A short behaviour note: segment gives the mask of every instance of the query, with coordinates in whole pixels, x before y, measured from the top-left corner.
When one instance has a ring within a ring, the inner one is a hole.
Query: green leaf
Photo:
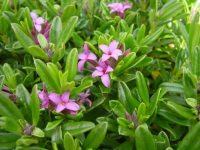
[[[50,122],[48,122],[46,127],[45,130],[47,131],[51,130],[55,128],[61,123],[62,123],[63,119],[59,119],[61,120],[57,120]]]
[[[16,75],[13,70],[10,66],[9,64],[5,63],[3,66],[3,72],[5,76],[5,80],[4,80],[7,85],[8,86],[13,89],[15,89],[17,85],[16,76]]]
[[[179,144],[178,148],[176,149],[179,150],[185,150],[189,149],[194,150],[199,150],[200,144],[199,140],[200,140],[199,134],[200,132],[200,123],[199,121],[196,125],[191,128],[187,134]]]
[[[64,8],[62,16],[61,17],[61,18],[63,21],[64,22],[68,21],[69,18],[76,15],[77,13],[76,5],[68,5]]]
[[[119,125],[118,130],[119,135],[128,136],[133,138],[134,136],[135,138],[134,130],[131,128],[126,127]]]
[[[4,75],[0,75],[0,90],[2,90],[4,82],[5,76]]]
[[[94,130],[93,128],[92,130],[88,135],[85,140],[84,143],[83,147],[86,149],[90,148],[95,149],[96,149],[100,146],[104,139],[106,135],[108,124],[107,122],[102,122],[104,123],[101,123],[95,126]]]
[[[60,37],[62,30],[62,24],[61,20],[59,16],[56,16],[53,20],[51,25],[50,34],[50,42],[55,44],[56,45]]]
[[[63,44],[67,44],[66,43],[69,39],[70,38],[77,23],[78,19],[78,17],[74,16],[70,18],[65,25],[62,26],[64,27],[60,35],[59,39],[57,43],[57,47],[59,47]]]
[[[69,132],[66,132],[64,136],[63,145],[64,143],[64,149],[67,150],[76,150],[76,147],[75,142],[72,136]]]
[[[39,33],[37,36],[38,41],[41,47],[42,49],[43,47],[43,49],[48,47],[48,43],[47,40],[44,35]]]
[[[0,149],[4,150],[13,149],[14,149],[14,148],[16,145],[16,140],[20,138],[20,135],[19,134],[9,133],[2,133],[1,131],[0,136]]]
[[[198,103],[197,104],[197,99],[191,98],[187,98],[186,101],[186,103],[190,106],[194,108],[196,108]]]
[[[24,86],[23,84],[19,84],[16,89],[16,95],[20,100],[21,101],[29,105],[30,105],[30,95],[28,91]]]
[[[154,32],[148,35],[141,41],[141,45],[148,45],[152,43],[160,36],[164,29],[164,27],[161,27],[159,28]]]
[[[125,107],[128,112],[132,113],[134,110],[134,108],[138,106],[139,104],[139,103],[132,95],[130,90],[126,84],[127,83],[122,82],[118,82],[118,95],[119,99]]]
[[[43,137],[45,136],[44,132],[39,128],[35,127],[33,130],[31,135],[42,138]]]
[[[84,80],[81,84],[80,86],[73,88],[72,92],[71,90],[71,95],[75,95],[79,93],[92,86],[93,84],[92,80]]]
[[[125,117],[126,109],[124,107],[119,101],[115,100],[111,100],[110,102],[109,100],[109,105],[112,110],[117,116],[121,117]]]
[[[21,127],[16,120],[8,117],[0,117],[0,127],[6,130],[7,131],[14,133],[16,133],[21,134],[22,132],[22,128]]]
[[[187,108],[176,103],[172,101],[168,101],[167,104],[167,106],[181,116],[187,119],[188,118],[192,119],[196,119],[196,115],[193,113],[191,109]]]
[[[8,97],[4,96],[4,94],[0,92],[0,115],[5,116],[12,118],[16,120],[21,119],[23,119],[23,116],[20,111],[16,106]]]
[[[90,130],[95,127],[94,123],[86,121],[81,121],[79,122],[68,122],[64,124],[63,125],[62,127],[63,131],[66,131],[73,135],[78,135],[78,134],[86,132]]]
[[[40,99],[38,97],[38,93],[37,86],[36,84],[33,88],[31,95],[30,108],[31,108],[32,118],[33,125],[37,126],[35,125],[37,125],[40,118]]]
[[[18,24],[14,23],[11,24],[13,30],[14,30],[16,36],[21,45],[26,49],[28,49],[28,47],[34,45],[34,43],[32,39],[23,32]]]
[[[48,86],[53,90],[58,93],[60,92],[60,84],[57,80],[57,76],[56,78],[57,75],[55,76],[52,74],[58,74],[56,73],[58,72],[54,72],[52,67],[52,70],[50,70],[49,71],[50,65],[49,68],[48,68],[45,63],[40,60],[36,59],[37,60],[34,60],[35,65],[37,73],[38,73],[41,78],[47,85]]]
[[[68,73],[67,80],[69,81],[73,81],[75,77],[77,72],[78,56],[78,52],[76,48],[75,48],[71,50],[67,57],[65,68],[65,71],[69,72]]]
[[[137,150],[156,150],[155,142],[153,136],[149,130],[147,125],[145,124],[141,124],[143,125],[138,126],[135,131],[136,147]]]
[[[141,98],[146,105],[147,106],[149,106],[149,94],[146,82],[144,77],[142,73],[138,71],[136,73],[136,82],[138,91]]]
[[[177,83],[163,82],[160,86],[161,88],[169,92],[182,93],[184,93],[183,86],[182,85]]]
[[[49,58],[46,52],[38,46],[34,45],[35,46],[31,46],[27,48],[27,50],[33,57],[40,58],[45,60],[49,60],[47,59]]]

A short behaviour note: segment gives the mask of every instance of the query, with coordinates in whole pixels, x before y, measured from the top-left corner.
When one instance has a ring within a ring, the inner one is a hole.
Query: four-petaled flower
[[[102,55],[102,61],[106,61],[111,58],[115,58],[113,59],[118,60],[118,57],[122,55],[122,51],[116,47],[118,47],[118,42],[114,40],[115,41],[113,41],[108,45],[110,46],[104,45],[106,44],[102,44],[98,47],[105,53]]]
[[[115,13],[122,18],[124,18],[124,14],[126,10],[131,8],[133,6],[127,2],[121,3],[116,3],[118,2],[114,3],[111,3],[107,5],[111,10],[110,9],[110,13]]]
[[[74,101],[69,99],[69,97],[70,93],[68,91],[63,94],[61,95],[55,93],[51,93],[49,94],[49,98],[54,104],[56,108],[55,109],[56,112],[60,112],[64,110],[66,110],[70,112],[68,113],[75,114],[79,109],[80,111],[80,106],[75,102]]]
[[[42,23],[43,25],[45,21],[44,20],[42,17],[38,17],[36,13],[32,12],[31,11],[31,15],[35,29],[39,32],[41,32],[42,28]]]
[[[108,63],[103,61],[100,59],[98,63],[98,66],[94,68],[96,68],[96,69],[92,74],[92,76],[93,78],[98,76],[101,77],[101,80],[104,85],[104,86],[109,87],[110,85],[110,80],[109,73],[113,71],[113,68],[111,66],[110,67]]]
[[[88,44],[84,44],[84,49],[83,47],[84,51],[84,52],[79,54],[79,56],[78,56],[80,60],[78,64],[78,69],[81,73],[83,71],[84,65],[87,61],[91,62],[89,61],[95,61],[97,58],[95,54],[91,52],[90,51],[87,45]]]

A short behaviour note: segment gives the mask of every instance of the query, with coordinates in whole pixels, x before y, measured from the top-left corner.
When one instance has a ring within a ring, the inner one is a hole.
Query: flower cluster
[[[79,58],[78,69],[81,73],[83,71],[85,63],[87,62],[91,64],[93,66],[92,71],[93,71],[92,76],[93,78],[98,77],[100,77],[102,82],[105,87],[109,87],[110,85],[110,78],[109,74],[112,72],[113,72],[115,65],[118,60],[119,57],[121,56],[125,56],[127,52],[127,51],[123,54],[121,49],[118,48],[119,44],[120,43],[114,40],[108,45],[103,44],[99,45],[99,47],[102,51],[103,53],[97,62],[97,57],[94,53],[90,52],[89,48],[88,47],[86,43],[84,46],[84,52],[79,54]]]
[[[49,34],[51,25],[44,19],[42,17],[38,17],[38,15],[36,13],[32,12],[31,11],[31,15],[30,13],[32,19],[33,25],[32,31],[31,31],[33,38],[33,39],[37,45],[39,43],[37,37],[38,33],[42,34],[47,40],[48,42],[49,40]]]
[[[46,109],[50,108],[50,109],[54,110],[59,113],[61,112],[65,112],[73,115],[77,114],[77,113],[80,109],[80,104],[85,102],[88,103],[89,106],[92,106],[92,103],[88,97],[90,95],[88,90],[86,93],[80,93],[79,97],[77,101],[70,99],[70,93],[71,92],[67,91],[62,94],[53,93],[48,93],[45,86],[44,86],[42,91],[40,91],[39,90],[38,95],[41,101],[41,108],[45,108]]]
[[[127,2],[119,3],[115,2],[117,3],[111,3],[107,5],[110,9],[110,13],[116,13],[116,15],[121,16],[119,17],[124,18],[124,14],[126,10],[131,8],[133,6],[131,4]]]

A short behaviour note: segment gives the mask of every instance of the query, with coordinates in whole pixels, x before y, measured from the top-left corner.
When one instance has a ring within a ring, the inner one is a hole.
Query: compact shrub
[[[127,0],[121,1],[97,0],[0,0],[0,90],[0,150],[10,149],[25,150],[62,150],[101,149],[130,150],[136,149],[141,150],[199,150],[200,146],[200,94],[200,29],[199,16],[200,0]]]

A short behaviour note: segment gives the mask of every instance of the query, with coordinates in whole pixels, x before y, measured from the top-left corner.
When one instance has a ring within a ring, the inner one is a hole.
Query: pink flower
[[[84,49],[83,47],[84,51],[84,52],[79,54],[79,56],[78,56],[80,60],[78,64],[78,69],[81,73],[83,71],[84,65],[87,61],[93,61],[97,59],[96,55],[94,53],[90,52],[89,48],[88,48],[87,44],[84,44]]]
[[[65,92],[65,93],[61,95],[54,93],[49,94],[49,99],[54,103],[56,108],[55,109],[56,112],[60,112],[64,110],[68,110],[66,111],[70,112],[70,114],[76,114],[77,111],[80,110],[80,106],[75,102],[69,99],[70,92],[69,94],[69,92]]]
[[[118,60],[118,57],[122,55],[122,51],[119,49],[117,49],[118,43],[118,42],[114,40],[115,41],[112,41],[109,45],[109,46],[103,44],[98,47],[105,53],[102,55],[102,61],[105,61],[111,58],[111,57],[115,59],[116,60]]]
[[[90,108],[92,106],[92,102],[91,101],[88,97],[90,96],[89,90],[88,89],[85,93],[83,92],[79,94],[80,98],[78,100],[79,103],[83,103],[86,102]]]
[[[43,89],[43,90],[38,92],[38,96],[40,99],[42,103],[41,106],[41,108],[48,108],[50,104],[50,103],[47,90],[46,91],[46,87],[44,84]]]
[[[98,76],[101,77],[101,80],[105,87],[109,87],[110,85],[110,80],[109,73],[113,71],[113,68],[110,66],[109,66],[107,62],[104,62],[100,59],[98,63],[98,66],[94,68],[96,68],[96,69],[92,74],[92,76],[93,78]]]
[[[122,18],[124,18],[124,14],[126,10],[131,8],[133,6],[127,2],[123,2],[125,3],[112,3],[108,4],[108,6],[111,10],[110,9],[110,13],[114,13],[114,12],[119,16]]]
[[[41,32],[42,28],[42,24],[44,24],[44,19],[42,17],[38,17],[36,13],[32,12],[31,11],[31,15],[35,29],[39,32]]]

